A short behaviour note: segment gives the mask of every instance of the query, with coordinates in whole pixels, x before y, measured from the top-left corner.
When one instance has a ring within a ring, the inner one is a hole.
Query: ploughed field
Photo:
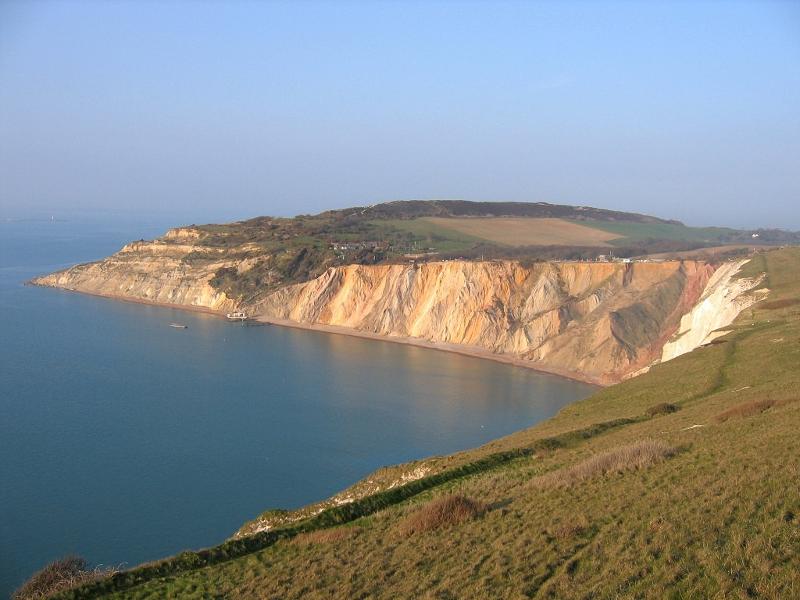
[[[800,591],[800,497],[797,493],[800,454],[800,249],[792,248],[759,254],[745,267],[742,278],[767,273],[761,285],[770,290],[768,298],[741,313],[728,334],[707,345],[566,408],[549,421],[470,451],[382,471],[374,481],[390,481],[407,472],[423,472],[422,478],[379,491],[348,504],[284,514],[267,530],[245,526],[241,537],[207,551],[187,553],[74,590],[70,597],[163,598],[241,597],[246,598],[433,598],[492,597],[791,598]]]
[[[737,235],[734,230],[716,227],[690,227],[679,223],[663,222],[613,221],[590,219],[543,217],[505,217],[501,216],[479,217],[451,217],[422,217],[412,220],[374,221],[377,224],[407,232],[446,250],[468,249],[478,243],[488,243],[514,247],[541,246],[584,247],[602,248],[653,244],[660,240],[705,247],[712,246]],[[748,241],[761,243],[758,237]]]
[[[622,236],[562,219],[552,218],[451,218],[429,217],[422,220],[443,228],[504,245],[519,246],[539,245],[598,246],[606,246],[609,241]]]

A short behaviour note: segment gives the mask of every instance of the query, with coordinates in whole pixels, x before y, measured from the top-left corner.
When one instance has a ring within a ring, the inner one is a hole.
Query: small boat
[[[170,327],[181,329],[187,329],[188,327],[188,325],[176,323],[175,324],[174,322],[169,324]]]
[[[226,315],[227,319],[232,320],[238,320],[243,321],[247,319],[248,317],[246,313],[241,311],[237,311],[235,312],[227,313]]]

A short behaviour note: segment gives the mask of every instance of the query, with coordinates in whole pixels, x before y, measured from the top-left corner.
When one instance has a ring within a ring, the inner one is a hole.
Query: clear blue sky
[[[65,216],[96,210],[168,214],[183,222],[233,219],[260,214],[293,214],[394,199],[429,198],[536,201],[593,205],[682,219],[691,224],[800,228],[800,3],[735,2],[355,3],[329,2],[4,2],[0,4],[0,217],[52,213]]]

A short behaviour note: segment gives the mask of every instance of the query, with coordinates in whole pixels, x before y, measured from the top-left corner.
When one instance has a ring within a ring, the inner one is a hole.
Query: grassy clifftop
[[[426,477],[284,526],[198,553],[188,553],[69,592],[65,597],[168,598],[240,597],[249,598],[446,598],[493,597],[790,598],[800,590],[800,497],[797,492],[800,453],[800,249],[788,249],[762,254],[748,265],[745,277],[766,271],[770,298],[740,315],[727,337],[568,407],[550,421],[464,453],[430,460]]]

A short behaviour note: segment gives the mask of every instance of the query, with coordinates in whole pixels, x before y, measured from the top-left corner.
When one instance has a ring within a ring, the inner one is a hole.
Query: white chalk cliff
[[[676,334],[663,347],[661,361],[667,361],[686,353],[725,334],[724,328],[730,325],[743,310],[762,299],[769,292],[765,289],[751,291],[761,283],[763,277],[751,278],[737,278],[736,276],[747,261],[741,260],[723,264],[715,271],[699,299],[689,312],[683,316]]]

